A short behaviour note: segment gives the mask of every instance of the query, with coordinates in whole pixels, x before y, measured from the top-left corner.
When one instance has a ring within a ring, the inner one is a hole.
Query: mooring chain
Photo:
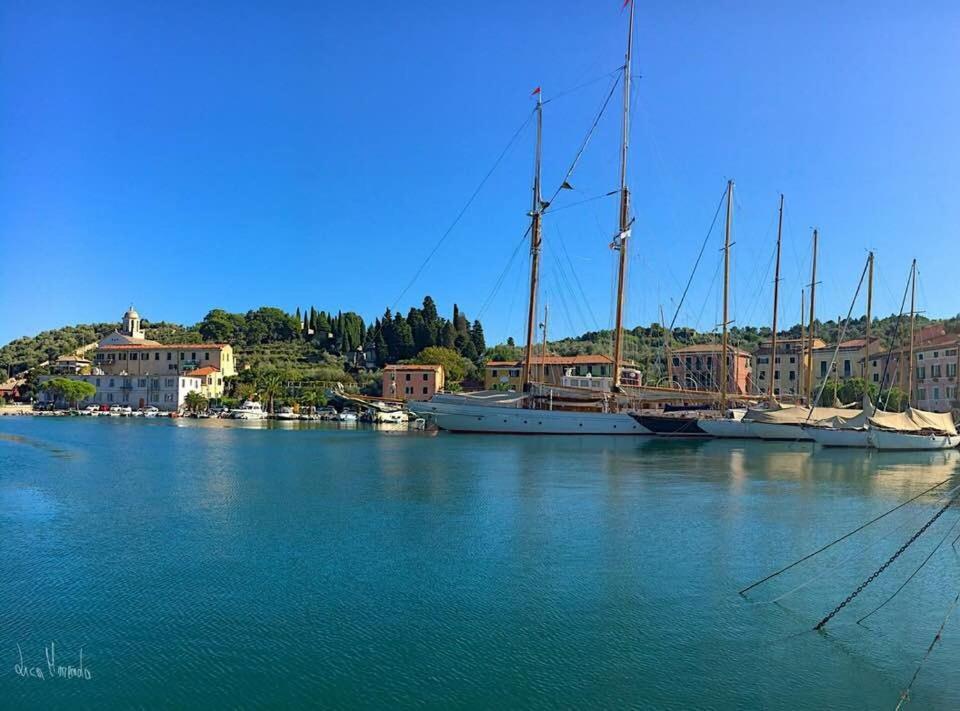
[[[918,538],[956,501],[959,495],[955,495],[925,524],[917,531],[878,569],[864,581],[844,600],[838,605],[815,626],[814,630],[820,630],[837,614],[854,599],[871,583],[881,574]]]

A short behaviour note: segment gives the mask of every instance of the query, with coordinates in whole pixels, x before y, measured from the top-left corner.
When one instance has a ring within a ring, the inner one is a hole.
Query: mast
[[[775,275],[773,295],[773,308],[771,350],[771,364],[775,366],[776,360],[778,317],[778,307],[780,272],[781,249],[782,243],[782,229],[784,197],[781,193],[780,198],[776,252]],[[771,368],[771,381],[769,399],[771,403],[775,402],[777,387],[776,369]]]
[[[535,154],[535,167],[532,193],[531,226],[531,262],[530,285],[525,353],[522,377],[522,390],[528,389],[530,381],[535,335],[537,298],[539,282],[539,270],[542,239],[541,222],[543,206],[541,196],[541,162],[542,140],[542,93],[537,93],[537,134]]]
[[[805,337],[805,315],[806,309],[805,290],[801,288],[801,311],[800,326],[799,351],[801,358],[797,371],[798,375],[795,402],[799,400],[804,390],[804,382],[806,371],[806,364],[804,359],[806,354]]]
[[[865,354],[865,359],[863,375],[867,388],[868,388],[871,381],[870,363],[872,316],[873,284],[874,254],[871,250],[868,257],[868,282],[867,301],[865,337],[866,337]]]
[[[627,175],[629,136],[629,110],[631,94],[631,73],[634,15],[634,2],[630,1],[630,6],[628,34],[623,79],[623,107],[620,174],[619,232],[613,246],[619,251],[615,324],[614,329],[613,366],[613,390],[617,391],[620,387],[623,344],[623,326],[625,287],[627,260],[627,243],[630,229],[629,210],[629,189],[627,185]]]
[[[728,180],[727,189],[726,221],[724,251],[724,277],[722,323],[721,372],[721,378],[720,407],[721,411],[725,411],[726,407],[728,380],[728,302],[729,280],[729,256],[732,221],[732,200],[734,185],[733,180]]]
[[[541,364],[540,379],[544,381],[546,380],[546,369],[545,371],[547,350],[547,335],[548,313],[548,305],[544,304],[544,319],[542,325],[543,333],[541,351]]]
[[[911,304],[910,327],[909,354],[907,366],[908,368],[908,394],[907,399],[908,407],[911,407],[913,403],[913,384],[914,362],[915,334],[915,314],[916,266],[916,259],[912,261],[911,274]]]
[[[812,407],[811,399],[812,395],[814,338],[815,304],[816,270],[817,263],[818,229],[813,229],[813,247],[812,272],[810,290],[810,306],[808,326],[808,336],[809,358],[807,364],[806,393],[807,405]]]
[[[661,303],[660,308],[661,324],[664,336],[664,342],[663,347],[666,360],[667,387],[672,387],[673,380],[672,375],[672,357],[670,353],[670,335],[666,327],[663,307]]]

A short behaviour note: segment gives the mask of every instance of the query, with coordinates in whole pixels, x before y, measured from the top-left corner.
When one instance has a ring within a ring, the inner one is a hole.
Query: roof
[[[915,343],[914,351],[927,351],[936,348],[955,346],[958,342],[958,336],[955,334],[949,334],[929,339],[921,343]]]
[[[80,356],[74,355],[62,355],[57,358],[55,362],[81,362],[90,363],[90,361]]]
[[[849,339],[839,343],[839,349],[858,349],[865,348],[867,344],[867,340],[864,338],[858,338],[854,339]],[[816,350],[824,350],[831,351],[835,350],[838,346],[837,344],[829,345],[829,344],[813,349]],[[870,340],[871,344],[875,344],[880,341],[880,339],[872,336]]]
[[[139,315],[132,305],[131,305],[129,309],[124,313],[124,318],[133,318],[138,319]]]
[[[399,370],[420,371],[427,370],[438,371],[442,370],[443,366],[436,364],[389,364],[384,367],[385,370]]]
[[[122,350],[160,350],[195,349],[199,350],[206,349],[221,349],[229,346],[229,344],[219,343],[179,344],[167,344],[152,343],[148,344],[128,344],[100,346],[97,350],[103,351]]]
[[[613,361],[611,357],[601,354],[580,354],[572,356],[549,355],[545,356],[534,355],[531,361],[533,365],[563,365],[612,364]],[[519,367],[523,362],[522,358],[515,361],[490,361],[485,364],[485,367]],[[628,365],[624,361],[623,365]]]
[[[186,373],[186,376],[204,376],[209,375],[220,372],[218,368],[210,366],[204,366],[206,367],[199,368]]]
[[[670,349],[671,353],[676,354],[715,353],[719,354],[722,350],[721,344],[696,344],[675,349]],[[728,346],[729,351],[743,355],[750,356],[749,352],[733,346]]]

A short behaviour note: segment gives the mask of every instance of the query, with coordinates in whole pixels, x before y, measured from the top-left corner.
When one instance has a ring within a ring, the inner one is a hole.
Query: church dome
[[[125,319],[140,319],[138,312],[134,309],[132,305],[125,313],[123,317]]]

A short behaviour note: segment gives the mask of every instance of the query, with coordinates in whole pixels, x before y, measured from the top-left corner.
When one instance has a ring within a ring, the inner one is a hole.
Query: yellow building
[[[789,395],[794,396],[802,394],[802,383],[805,376],[805,368],[809,360],[809,355],[803,350],[807,339],[791,338],[782,339],[778,338],[776,354],[772,353],[772,341],[762,342],[753,357],[752,391],[757,394]],[[814,351],[827,345],[823,339],[813,338]]]
[[[202,370],[203,395],[216,400],[224,394],[224,379],[236,374],[236,366],[232,346],[221,343],[164,344],[145,338],[139,315],[132,307],[124,314],[122,328],[110,334],[100,341],[94,351],[93,362],[94,372],[106,375],[133,376],[164,375],[190,375]]]
[[[866,361],[866,339],[860,338],[844,341],[839,344],[839,348],[835,345],[831,345],[815,348],[813,356],[814,387],[818,388],[825,379],[842,381],[854,378],[871,379],[871,367]],[[879,339],[871,337],[871,359],[883,348]],[[836,361],[834,364],[834,356],[836,352]]]
[[[594,354],[582,354],[573,356],[563,356],[551,355],[543,356],[535,355],[531,367],[531,379],[537,382],[559,385],[563,384],[563,378],[613,378],[613,359],[606,355]],[[516,361],[489,361],[484,368],[484,389],[498,389],[519,390],[521,386],[523,360]],[[633,368],[631,364],[622,364],[626,368]]]

